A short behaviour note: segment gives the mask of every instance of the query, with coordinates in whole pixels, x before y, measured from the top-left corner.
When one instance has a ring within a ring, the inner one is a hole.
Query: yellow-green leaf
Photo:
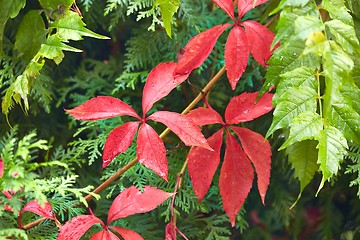
[[[180,4],[180,0],[156,0],[156,2],[159,6],[161,11],[162,19],[164,23],[165,30],[169,37],[171,37],[171,24],[173,15],[176,13]]]

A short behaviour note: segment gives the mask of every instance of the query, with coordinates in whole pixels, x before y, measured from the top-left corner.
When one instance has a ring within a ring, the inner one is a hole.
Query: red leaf
[[[0,178],[2,178],[4,171],[4,163],[1,157],[0,160]]]
[[[133,186],[128,188],[123,191],[116,197],[111,206],[108,213],[108,224],[115,220],[120,218],[124,218],[131,215],[139,213],[144,213],[152,210],[156,208],[160,204],[164,202],[165,200],[173,195],[173,193],[168,193],[154,187],[145,186],[143,192],[139,191],[136,187]]]
[[[208,137],[208,142],[210,146],[214,151],[209,150],[201,147],[195,147],[191,149],[187,157],[188,159],[188,170],[191,180],[194,191],[199,201],[201,201],[207,192],[211,184],[212,180],[220,161],[220,150],[222,143],[223,129],[221,129],[209,138]]]
[[[224,160],[220,173],[219,183],[220,193],[222,197],[223,207],[226,213],[230,219],[231,224],[234,228],[237,213],[238,213],[247,197],[250,190],[251,189],[254,176],[253,169],[249,160],[234,137],[227,131],[226,142],[226,148]]]
[[[166,150],[164,144],[158,135],[152,127],[145,123],[141,126],[138,134],[137,143],[137,157],[139,162],[156,173],[166,181],[168,176],[168,165],[166,155]]]
[[[120,234],[123,239],[126,240],[143,240],[143,238],[137,233],[135,231],[122,228],[110,226],[109,228],[115,231]]]
[[[177,64],[173,62],[165,62],[167,63],[162,63],[158,65],[149,73],[143,92],[142,101],[143,115],[145,116],[146,114],[151,108],[155,102],[166,96],[177,86],[187,79],[188,75],[180,75],[174,78],[174,70]]]
[[[245,128],[235,127],[230,128],[236,133],[240,140],[244,151],[253,164],[255,168],[257,175],[257,181],[259,193],[261,197],[263,204],[265,204],[265,198],[268,186],[270,181],[271,159],[272,152],[271,151],[271,147],[268,140],[265,141],[264,137],[257,133]]]
[[[245,27],[245,32],[251,49],[251,53],[256,61],[260,64],[264,66],[267,66],[266,62],[268,61],[271,56],[271,45],[275,36],[276,35],[264,26],[254,21],[247,21],[241,24]]]
[[[246,36],[244,30],[240,26],[236,26],[230,31],[225,47],[225,52],[224,54],[228,80],[231,85],[232,89],[234,90],[239,80],[246,68],[248,61],[250,50]]]
[[[201,130],[194,122],[185,116],[177,113],[165,111],[159,111],[149,116],[148,119],[160,122],[167,126],[172,131],[183,141],[185,145],[190,146],[200,146],[206,148],[211,149],[203,135],[202,136]]]
[[[231,26],[231,24],[224,24],[222,25],[218,25],[198,34],[189,41],[185,48],[185,52],[182,57],[175,69],[175,75],[185,75],[191,73],[192,70],[201,66],[203,62],[204,62],[211,52],[218,38],[223,32],[227,27]]]
[[[239,22],[245,13],[259,5],[264,3],[268,1],[269,0],[238,0],[238,10]]]
[[[176,227],[172,221],[170,222],[166,225],[165,234],[165,240],[177,240],[176,235]]]
[[[240,95],[232,98],[227,107],[225,111],[225,120],[227,124],[237,124],[241,122],[246,122],[254,119],[263,115],[267,113],[273,109],[272,102],[272,98],[273,94],[267,93],[263,94],[259,101],[256,101],[258,95],[258,91],[253,93],[243,93]]]
[[[52,214],[52,208],[49,202],[45,202],[44,207],[41,206],[37,201],[33,200],[31,201],[25,205],[25,206],[19,213],[19,215],[23,213],[24,212],[31,212],[46,218],[50,219],[55,220],[54,216]]]
[[[85,232],[93,225],[98,223],[104,226],[104,224],[100,219],[93,215],[80,215],[82,216],[77,216],[73,218],[68,222],[67,222],[60,228],[60,232],[57,238],[57,240],[76,240],[80,239]]]
[[[78,120],[98,120],[110,118],[118,116],[128,115],[136,118],[140,119],[134,109],[122,101],[116,98],[108,96],[100,96],[91,99],[87,101],[79,106],[74,108],[75,109],[66,110],[69,114]]]
[[[107,230],[103,230],[99,232],[98,232],[91,237],[90,240],[120,240],[115,234]]]
[[[214,110],[209,108],[199,107],[195,109],[190,111],[186,116],[192,120],[196,125],[201,126],[212,124],[216,124],[218,123],[220,124],[224,124],[222,118],[219,113],[218,113]]]
[[[128,122],[116,128],[109,134],[105,143],[103,155],[102,157],[103,161],[102,167],[105,168],[117,155],[126,151],[129,147],[130,146],[138,128],[139,122]]]
[[[232,0],[213,0],[213,2],[214,2],[224,11],[229,15],[234,22],[236,22],[234,15],[234,5]]]

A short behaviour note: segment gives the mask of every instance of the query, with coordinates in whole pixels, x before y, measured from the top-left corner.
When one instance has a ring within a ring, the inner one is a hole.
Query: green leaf
[[[340,98],[332,104],[332,116],[330,121],[330,124],[340,130],[346,138],[346,139],[351,140],[360,145],[360,117],[359,113],[355,111],[352,107],[352,102],[348,99],[344,98]],[[359,94],[356,98],[359,99]]]
[[[354,57],[352,58],[354,65],[352,74],[353,78],[353,79],[355,83],[359,88],[360,84],[360,58],[358,57]]]
[[[312,32],[308,37],[305,44],[306,44],[306,48],[304,50],[303,54],[308,54],[312,53],[318,56],[321,56],[328,51],[329,51],[330,47],[330,43],[329,42],[326,38],[323,32],[318,32],[314,31],[316,32]]]
[[[323,129],[323,120],[320,115],[315,112],[313,112],[308,111],[300,114],[293,119],[291,123],[290,133],[288,138],[284,144],[278,150],[282,150],[293,144],[297,142],[300,142],[304,140],[310,140],[314,139],[315,135],[320,131]]]
[[[300,16],[296,19],[295,24],[295,34],[302,40],[306,40],[311,33],[314,32],[320,32],[324,30],[324,26],[321,20],[316,16]]]
[[[63,51],[81,52],[81,50],[74,48],[63,43],[62,43],[60,38],[58,34],[54,34],[49,37],[41,47],[38,53],[38,57],[43,57],[54,60],[55,63],[58,64],[61,62],[64,57],[64,55]]]
[[[26,62],[30,62],[30,61],[36,54],[40,48],[42,43],[44,43],[46,38],[46,32],[44,23],[41,16],[41,11],[37,10],[31,10],[24,16],[21,22],[16,35],[16,39],[14,47],[18,52],[17,56],[22,57]]]
[[[165,30],[169,37],[171,37],[171,27],[172,17],[176,12],[177,11],[180,4],[180,0],[156,0],[156,2],[159,6],[161,11],[162,19],[164,23]]]
[[[330,179],[334,175],[336,175],[340,167],[340,164],[347,153],[347,149],[348,147],[346,139],[340,131],[333,127],[329,126],[324,129],[320,131],[316,138],[319,142],[317,147],[319,151],[318,154],[318,159],[317,163],[320,164],[320,169],[323,175],[323,177],[318,190],[317,193],[321,190],[325,182]]]
[[[360,94],[360,90],[358,86],[353,82],[350,82],[346,81],[341,87],[340,91],[341,91],[342,96],[348,100],[351,105],[351,106],[356,112],[360,114],[360,97],[359,99]]]
[[[311,111],[315,112],[316,110],[317,93],[315,90],[308,87],[300,87],[296,88],[291,88],[287,91],[278,99],[276,107],[274,111],[274,115],[272,123],[266,135],[266,139],[278,129],[284,128],[288,128],[290,125],[292,120],[302,112]]]
[[[346,24],[353,26],[353,21],[351,16],[348,11],[348,10],[345,5],[343,0],[322,0],[320,7],[321,7],[329,13],[332,19],[337,19],[341,21]]]
[[[360,50],[359,41],[356,36],[355,30],[354,30],[353,26],[346,24],[339,20],[332,20],[325,23],[325,26],[327,26],[331,33],[335,36],[336,40],[341,47],[346,51],[351,54],[355,53],[359,53]]]
[[[300,192],[299,196],[300,196],[305,187],[310,183],[319,167],[317,163],[318,155],[318,151],[316,147],[318,142],[314,140],[306,140],[301,142],[297,142],[287,148],[286,153],[288,155],[288,159],[291,164],[294,171],[294,176],[299,179],[300,183]]]
[[[70,11],[66,11],[66,12],[58,17],[50,26],[51,29],[56,29],[57,33],[60,37],[62,41],[72,40],[76,41],[81,40],[83,36],[91,37],[101,39],[109,39],[109,38],[93,32],[85,27],[86,25],[82,20],[80,16],[75,12]]]
[[[16,17],[22,8],[24,8],[25,4],[26,4],[26,0],[0,0],[0,49],[0,56],[1,56],[3,51],[2,46],[3,39],[5,26],[8,19]]]
[[[309,0],[281,0],[281,1],[278,6],[278,7],[273,10],[270,14],[271,15],[272,15],[278,12],[286,7],[304,7],[307,3],[308,5]]]
[[[289,89],[293,87],[309,87],[314,90],[317,91],[318,87],[318,82],[316,78],[315,79],[316,71],[307,67],[298,67],[298,68],[280,75],[281,79],[276,89],[276,91],[273,97],[273,103],[275,103],[276,104],[278,99]]]

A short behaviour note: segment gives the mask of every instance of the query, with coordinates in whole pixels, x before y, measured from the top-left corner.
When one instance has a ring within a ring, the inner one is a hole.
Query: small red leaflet
[[[265,202],[265,196],[270,180],[271,158],[271,147],[268,141],[261,135],[248,129],[232,126],[230,124],[237,124],[241,122],[250,121],[272,110],[272,94],[266,93],[256,103],[257,93],[244,93],[231,99],[225,111],[225,124],[222,120],[219,114],[211,108],[206,108],[200,107],[189,112],[187,116],[200,125],[215,124],[221,124],[223,127],[208,139],[209,146],[215,151],[210,151],[202,147],[193,147],[188,154],[188,169],[194,191],[199,201],[201,201],[207,192],[211,184],[213,176],[220,162],[220,151],[223,139],[223,132],[226,131],[226,145],[224,161],[220,171],[219,186],[225,212],[229,216],[232,226],[234,226],[237,213],[241,208],[251,188],[254,176],[252,163],[253,164],[257,175],[257,180],[259,192],[263,203]],[[234,132],[240,141],[242,146],[238,142],[231,132]]]
[[[241,22],[241,19],[246,12],[259,5],[266,2],[268,0],[239,0],[237,5],[238,9],[238,20],[234,15],[234,1],[230,0],[212,0],[233,20],[233,24],[224,24],[215,26],[205,31],[200,33],[191,39],[186,46],[183,56],[179,61],[174,73],[176,75],[181,75],[188,74],[196,68],[202,65],[211,52],[218,38],[229,26],[233,27],[231,30],[226,43],[224,56],[228,79],[233,90],[234,90],[247,65],[250,52],[258,63],[265,66],[270,57],[272,52],[271,48],[271,44],[275,36],[272,32],[265,27],[253,21],[247,21]]]
[[[154,209],[170,197],[173,196],[173,193],[168,193],[154,187],[145,186],[143,192],[139,191],[136,187],[133,186],[126,189],[117,196],[110,207],[108,214],[107,224],[105,225],[102,220],[93,215],[83,215],[75,217],[61,227],[57,240],[77,240],[81,238],[89,228],[98,223],[104,229],[92,236],[91,240],[115,240],[119,239],[111,230],[118,233],[124,240],[142,240],[143,238],[137,233],[131,230],[113,226],[109,226],[113,221],[122,218],[135,214],[148,212]]]
[[[105,167],[112,162],[115,157],[120,154],[125,152],[131,145],[136,134],[139,128],[137,143],[137,156],[139,162],[156,173],[166,181],[167,181],[168,170],[166,152],[163,142],[152,127],[145,122],[151,120],[161,122],[171,130],[188,146],[200,146],[211,149],[198,126],[185,116],[177,113],[162,111],[157,112],[148,117],[145,116],[155,102],[166,96],[178,85],[187,79],[188,74],[182,74],[174,77],[174,70],[178,64],[170,62],[168,63],[161,63],[152,70],[149,75],[143,91],[143,100],[142,100],[143,114],[142,119],[131,106],[120,100],[109,96],[103,96],[92,98],[74,109],[66,110],[70,115],[79,120],[100,120],[127,115],[138,119],[135,121],[126,123],[114,129],[108,136],[106,140],[102,157],[103,162],[102,166]]]
[[[0,160],[0,178],[2,178],[4,171],[4,163],[1,157]]]
[[[24,212],[31,212],[48,219],[55,220],[55,218],[52,213],[52,208],[49,202],[45,202],[43,207],[35,200],[31,200],[33,201],[28,202],[25,206],[19,213],[18,218],[18,222],[19,228],[22,228],[21,215]]]

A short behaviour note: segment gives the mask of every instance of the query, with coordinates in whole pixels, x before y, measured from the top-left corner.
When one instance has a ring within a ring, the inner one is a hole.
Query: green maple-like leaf
[[[101,39],[109,39],[109,38],[93,32],[85,27],[86,25],[82,20],[78,13],[70,11],[66,11],[65,13],[61,15],[50,25],[50,29],[55,28],[62,41],[74,40],[75,41],[82,40],[83,35],[84,36],[96,38]]]
[[[356,36],[355,30],[353,26],[346,24],[339,20],[338,21],[337,19],[326,22],[325,25],[330,31],[334,36],[336,38],[336,42],[346,51],[351,54],[355,53],[360,51],[359,41]]]
[[[347,9],[343,0],[322,0],[320,7],[327,11],[330,15],[332,19],[337,19],[341,21],[346,24],[354,26],[353,25],[353,20]]]
[[[325,182],[330,179],[334,175],[336,175],[340,167],[340,164],[343,160],[347,153],[347,149],[348,147],[347,142],[343,134],[337,129],[333,127],[329,126],[317,133],[316,140],[319,142],[317,147],[318,149],[318,159],[317,163],[320,164],[320,169],[322,173],[323,177],[319,187],[318,192],[321,190]]]
[[[276,108],[275,108],[273,121],[266,135],[266,139],[267,138],[278,129],[284,128],[288,128],[293,118],[294,118],[303,112],[310,111],[316,112],[316,105],[317,93],[315,90],[308,87],[299,87],[297,88],[291,88],[280,97],[277,102]]]
[[[294,176],[299,179],[300,183],[300,192],[299,197],[304,189],[310,182],[319,168],[319,166],[317,163],[318,155],[318,151],[316,148],[318,142],[314,140],[306,140],[301,142],[297,142],[286,149],[286,154],[288,155],[288,159],[291,164],[294,171]]]
[[[1,56],[3,51],[2,46],[3,39],[5,26],[8,19],[16,17],[20,11],[25,5],[26,4],[26,0],[0,0],[0,49],[0,56]]]
[[[290,133],[288,138],[286,141],[279,149],[280,150],[284,149],[293,144],[297,142],[300,142],[304,140],[309,140],[314,139],[315,135],[320,131],[323,129],[323,120],[320,115],[315,112],[313,112],[308,111],[300,114],[292,120],[291,124]]]
[[[175,14],[178,9],[180,4],[180,0],[156,0],[156,2],[159,6],[161,11],[162,19],[164,23],[165,30],[169,37],[171,37],[171,24],[173,15]]]

